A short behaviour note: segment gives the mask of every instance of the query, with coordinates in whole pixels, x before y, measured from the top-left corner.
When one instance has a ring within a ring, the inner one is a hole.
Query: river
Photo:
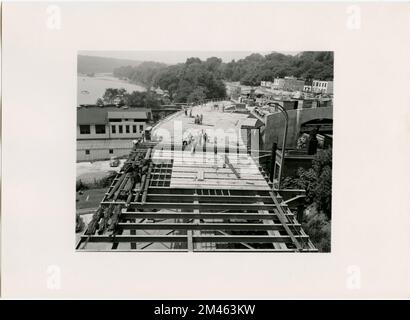
[[[77,105],[84,104],[95,104],[98,98],[100,98],[104,95],[106,88],[123,88],[129,93],[136,91],[142,92],[147,90],[144,87],[124,81],[114,77],[109,74],[96,74],[95,76],[91,77],[83,75],[78,75],[77,78],[78,85],[77,98]]]

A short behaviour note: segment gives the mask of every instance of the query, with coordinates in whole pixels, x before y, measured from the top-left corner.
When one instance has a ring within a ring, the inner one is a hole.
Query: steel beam
[[[269,236],[263,235],[193,235],[193,243],[202,242],[229,243],[238,243],[242,242],[249,243],[266,243],[281,242],[292,243],[292,238],[288,235]],[[94,235],[89,238],[89,242],[144,242],[186,242],[187,239],[186,235],[118,235],[114,236],[100,235]],[[298,235],[293,237],[295,237],[300,239],[309,237],[306,235]],[[87,238],[85,235],[81,237]]]
[[[262,197],[253,196],[231,195],[232,196],[224,195],[200,195],[176,194],[156,194],[148,193],[147,198],[149,202],[179,202],[183,201],[188,202],[192,202],[196,199],[201,202],[222,202],[237,203],[262,201],[266,203],[273,203],[273,202],[270,196],[260,196]]]
[[[215,210],[221,211],[226,210],[272,210],[278,207],[274,204],[259,204],[253,203],[249,204],[235,203],[190,203],[158,202],[130,202],[130,208],[141,209],[169,209],[194,210],[196,209],[204,211]]]
[[[144,218],[149,219],[229,219],[260,220],[270,220],[278,218],[276,214],[272,213],[268,214],[248,213],[204,213],[182,212],[125,212],[120,215],[120,219],[140,219]],[[288,214],[285,216],[293,217],[293,214]]]
[[[265,231],[270,230],[284,230],[283,224],[262,224],[240,223],[118,223],[118,228],[122,230],[242,230],[257,231],[261,230]],[[300,227],[300,224],[292,224],[289,226],[296,227]]]

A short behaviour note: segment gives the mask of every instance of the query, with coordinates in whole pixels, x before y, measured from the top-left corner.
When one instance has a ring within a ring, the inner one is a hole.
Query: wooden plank
[[[188,202],[192,202],[195,198],[202,202],[214,202],[216,201],[221,202],[225,202],[229,201],[231,203],[239,202],[240,203],[251,202],[249,203],[255,202],[259,200],[269,203],[273,203],[273,201],[270,197],[264,196],[260,196],[258,197],[250,195],[249,196],[235,195],[204,195],[182,194],[148,193],[147,198],[152,202],[160,202],[162,201],[167,202],[171,201],[172,202],[181,202],[179,201]]]
[[[233,173],[229,173],[209,172],[204,172],[204,171],[200,169],[196,172],[181,172],[175,173],[175,177],[183,179],[195,179],[197,178],[199,180],[201,176],[201,180],[208,179],[235,179],[236,177]],[[261,175],[243,174],[241,176],[241,180],[252,180],[265,181]],[[198,176],[199,172],[200,173],[200,177]]]
[[[218,167],[212,166],[214,167],[200,167],[203,172],[206,173],[227,174],[231,174],[231,170],[228,168]],[[196,173],[199,167],[195,166],[191,167],[177,166],[173,165],[175,166],[172,168],[166,170],[170,172],[192,173]],[[246,168],[248,169],[242,171],[245,173],[251,175],[255,175],[260,176],[260,170],[257,168]],[[153,169],[156,170],[160,170],[158,169]]]
[[[225,162],[232,171],[237,178],[240,179],[241,177],[237,170],[235,168],[230,161],[229,157],[225,155]]]
[[[196,176],[196,177],[198,181],[204,181],[204,171],[200,169],[199,168]],[[180,173],[179,177],[181,175]],[[209,177],[206,178],[209,179]],[[183,178],[185,177],[180,177]],[[193,176],[192,178],[194,178]]]
[[[205,189],[236,190],[246,190],[253,191],[251,190],[258,191],[256,190],[263,191],[269,191],[269,186],[259,182],[252,183],[249,181],[244,181],[234,182],[230,180],[210,180],[206,181],[180,180],[175,181],[172,181],[170,185],[171,188],[184,188]]]
[[[238,179],[231,179],[221,176],[221,178],[209,179],[205,181],[201,181],[200,184],[202,185],[201,189],[206,187],[208,185],[220,185],[227,186],[231,185],[236,186],[264,186],[268,187],[268,183],[262,177],[256,180]],[[172,177],[171,175],[171,188],[173,184],[185,184],[189,185],[199,183],[193,178],[186,178]]]
[[[205,168],[224,169],[224,162],[219,163],[215,163],[211,161],[209,162],[194,162],[188,161],[186,162],[175,162],[172,164],[176,167],[188,167]],[[243,170],[249,169],[258,170],[258,167],[254,164],[238,163],[236,164],[234,163],[236,169],[245,169]]]

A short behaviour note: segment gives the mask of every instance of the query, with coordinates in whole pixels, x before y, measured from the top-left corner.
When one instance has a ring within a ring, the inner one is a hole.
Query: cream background
[[[218,4],[214,3],[90,4],[61,3],[61,30],[51,30],[46,27],[47,4],[3,3],[3,36],[2,197],[2,298],[135,298],[139,299],[186,298],[270,299],[275,298],[410,298],[409,270],[410,266],[409,146],[410,130],[409,84],[410,74],[410,4],[360,4],[362,20],[361,30],[349,30],[346,26],[348,4],[246,3]],[[273,254],[87,253],[74,251],[76,99],[76,56],[78,50],[284,50],[335,50],[334,166],[333,189],[332,254]],[[348,268],[351,264],[359,266],[361,271],[361,289],[353,290],[346,288]],[[57,264],[61,271],[61,288],[56,290],[47,289],[47,267]]]

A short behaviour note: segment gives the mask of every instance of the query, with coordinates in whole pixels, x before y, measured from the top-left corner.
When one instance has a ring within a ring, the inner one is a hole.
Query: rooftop
[[[86,106],[82,106],[77,108],[77,124],[106,124],[108,121],[108,115],[110,112],[110,116],[114,113],[118,114],[118,116],[124,116],[133,117],[141,119],[148,119],[148,113],[152,111],[148,108],[130,107],[127,106],[119,107],[113,105],[107,106],[88,105]]]

